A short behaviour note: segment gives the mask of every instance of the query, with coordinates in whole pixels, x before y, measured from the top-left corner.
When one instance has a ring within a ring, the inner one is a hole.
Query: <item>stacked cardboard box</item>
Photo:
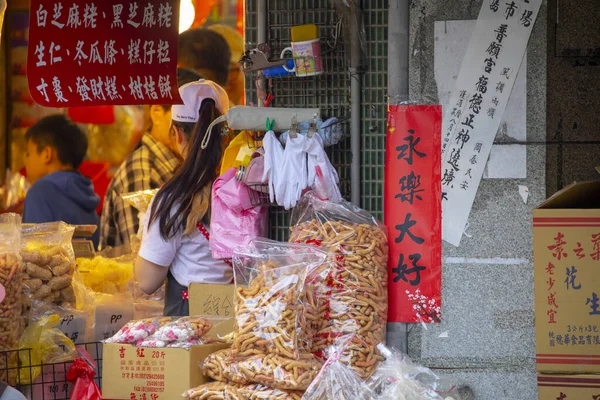
[[[539,399],[585,399],[600,398],[600,181],[572,184],[554,195],[533,211],[535,303],[536,353]]]
[[[105,344],[103,352],[103,395],[105,399],[141,399],[168,400],[181,398],[181,394],[189,389],[210,381],[203,374],[199,366],[209,354],[228,347],[228,344],[212,344],[193,346],[188,349],[174,348],[144,348],[118,344]],[[208,335],[225,335],[233,331],[233,299],[234,289],[233,285],[191,284],[189,292],[190,315],[210,315],[231,318],[227,321],[214,326]]]

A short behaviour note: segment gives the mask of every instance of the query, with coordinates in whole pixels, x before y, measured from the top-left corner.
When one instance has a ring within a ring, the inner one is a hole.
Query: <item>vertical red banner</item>
[[[389,240],[388,286],[389,298],[388,322],[440,322],[441,310],[441,135],[442,118],[441,106],[390,106],[388,115],[385,176],[384,211]]]
[[[30,7],[29,42],[27,57],[27,74],[29,89],[33,99],[37,104],[48,107],[61,107],[146,104],[180,104],[176,75],[178,48],[179,0],[31,0]]]

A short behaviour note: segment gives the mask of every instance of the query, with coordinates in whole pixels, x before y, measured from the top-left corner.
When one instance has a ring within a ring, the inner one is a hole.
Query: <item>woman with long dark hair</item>
[[[141,288],[145,293],[154,293],[167,278],[164,315],[183,316],[190,314],[187,298],[187,286],[192,282],[224,284],[231,283],[233,274],[231,266],[224,262],[213,259],[209,247],[209,235],[211,187],[217,176],[217,170],[221,160],[221,124],[211,125],[213,121],[228,111],[229,101],[225,90],[210,80],[201,80],[182,86],[179,91],[184,104],[172,106],[172,125],[184,161],[173,177],[162,187],[153,200],[146,218],[141,248],[135,266],[135,274]]]

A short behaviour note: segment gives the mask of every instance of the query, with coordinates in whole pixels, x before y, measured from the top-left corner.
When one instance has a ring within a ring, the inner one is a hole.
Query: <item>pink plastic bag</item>
[[[214,259],[230,259],[235,248],[241,246],[247,246],[252,239],[265,236],[267,232],[267,211],[262,207],[256,207],[252,206],[247,187],[235,179],[236,169],[232,168],[216,180],[213,185],[212,192],[210,235],[210,249]]]

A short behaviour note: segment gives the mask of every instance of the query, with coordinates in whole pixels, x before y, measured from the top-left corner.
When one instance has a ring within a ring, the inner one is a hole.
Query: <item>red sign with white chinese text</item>
[[[441,310],[441,129],[442,120],[441,106],[390,106],[388,116],[386,156],[385,167],[385,187],[384,200],[385,224],[388,228],[389,246],[388,289],[389,297],[388,322],[440,322]]]
[[[178,41],[179,0],[146,0],[142,1],[118,0],[31,0],[27,73],[29,89],[35,102],[43,106],[56,107],[150,104],[181,104],[176,79]]]

